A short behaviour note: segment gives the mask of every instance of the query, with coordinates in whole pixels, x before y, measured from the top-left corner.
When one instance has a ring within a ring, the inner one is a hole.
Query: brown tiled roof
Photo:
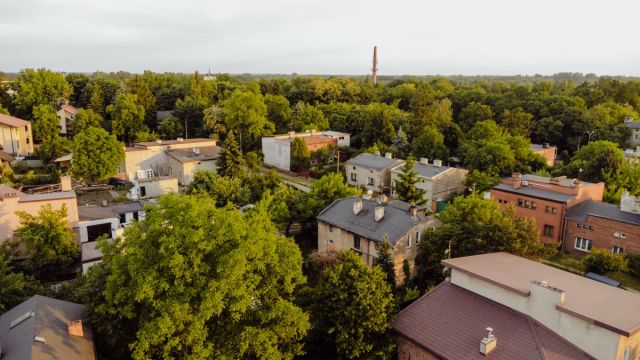
[[[392,323],[393,328],[401,335],[427,351],[442,359],[476,359],[509,360],[513,359],[526,360],[545,360],[594,359],[578,349],[558,335],[526,316],[474,293],[445,281],[428,293],[417,300],[398,314]],[[486,357],[479,352],[480,342],[487,335],[486,327],[492,327],[497,340],[497,347]]]
[[[76,114],[78,111],[78,109],[77,108],[73,106],[68,104],[65,104],[61,106],[62,109],[72,114]]]
[[[19,127],[28,125],[31,122],[21,119],[8,115],[0,113],[0,123],[3,124],[13,127]]]
[[[640,330],[640,294],[613,287],[572,273],[506,253],[492,253],[445,260],[441,261],[444,266],[455,269],[476,278],[486,281],[523,296],[529,296],[530,292],[529,288],[531,281],[546,281],[549,285],[565,292],[565,299],[563,303],[556,306],[558,310],[591,322],[595,325],[623,335],[628,336]]]

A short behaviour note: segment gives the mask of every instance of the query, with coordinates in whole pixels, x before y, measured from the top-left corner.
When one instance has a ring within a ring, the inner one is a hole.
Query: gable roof
[[[432,221],[436,219],[419,214],[414,218],[408,210],[410,204],[398,200],[389,202],[384,204],[384,217],[378,222],[375,221],[374,215],[375,207],[378,203],[374,200],[362,199],[363,208],[357,215],[353,213],[353,205],[357,198],[352,197],[337,200],[321,211],[316,220],[318,220],[370,239],[382,242],[385,234],[389,234],[389,240],[392,245],[396,243],[398,239],[417,224]]]
[[[437,167],[432,164],[423,164],[416,161],[413,168],[419,175],[425,178],[430,179],[447,171],[454,168],[448,166],[444,166]],[[402,164],[392,169],[392,171],[398,173],[404,171],[406,164]]]
[[[0,317],[0,344],[2,351],[2,360],[50,359],[83,360],[96,359],[92,335],[88,326],[83,326],[83,337],[68,335],[67,323],[83,319],[86,313],[86,307],[82,305],[37,295],[35,295],[7,312]],[[33,315],[11,328],[11,323],[23,315],[33,312]],[[35,336],[43,337],[47,343],[34,341]]]
[[[617,288],[559,269],[503,252],[442,260],[444,266],[460,271],[470,276],[486,281],[523,296],[530,296],[530,285],[531,281],[545,281],[550,285],[565,292],[565,302],[556,306],[558,310],[591,322],[595,325],[628,337],[640,330],[640,294]]]
[[[588,216],[589,215],[609,219],[616,221],[628,223],[634,225],[640,225],[640,214],[638,214],[622,211],[618,205],[610,204],[591,200],[587,200],[567,209],[566,213],[567,218],[580,221],[586,221]]]
[[[25,120],[21,119],[8,115],[0,113],[0,124],[3,124],[14,128],[19,127],[25,126],[30,124],[30,122]]]
[[[373,169],[382,169],[390,167],[401,164],[403,160],[393,159],[389,159],[385,157],[378,155],[374,154],[362,153],[346,161],[346,163],[350,165],[361,166]]]
[[[453,284],[445,281],[417,300],[399,313],[393,321],[391,326],[401,335],[440,358],[447,359],[484,359],[489,358],[493,360],[513,359],[528,360],[549,360],[594,359],[558,335],[527,316],[512,310],[502,305]],[[486,327],[492,327],[497,340],[497,347],[486,357],[479,352],[480,341],[487,335]]]
[[[72,114],[77,114],[77,113],[79,110],[75,107],[69,104],[63,104],[61,107],[61,109]]]

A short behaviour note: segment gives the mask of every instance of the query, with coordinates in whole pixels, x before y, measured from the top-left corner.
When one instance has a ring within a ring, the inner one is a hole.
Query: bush
[[[605,274],[609,272],[623,271],[627,271],[628,262],[622,254],[614,254],[609,251],[597,249],[593,249],[591,253],[584,258],[584,263],[588,271],[600,274]]]
[[[631,253],[633,254],[626,254],[625,257],[627,264],[628,272],[634,276],[640,278],[640,254],[636,253]]]

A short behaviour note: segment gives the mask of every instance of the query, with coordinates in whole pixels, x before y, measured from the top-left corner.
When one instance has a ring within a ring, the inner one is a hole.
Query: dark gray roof
[[[580,221],[586,221],[588,215],[591,215],[636,225],[640,225],[640,214],[636,214],[623,211],[616,205],[590,200],[588,200],[567,209],[567,218]]]
[[[350,159],[345,163],[352,165],[361,166],[373,169],[382,169],[398,165],[402,163],[402,161],[397,159],[389,159],[380,155],[364,153],[356,156]]]
[[[633,129],[640,129],[640,122],[638,121],[634,121],[632,122],[628,122],[624,124],[626,126]]]
[[[0,316],[0,344],[2,352],[2,360],[52,359],[79,360],[96,359],[91,331],[87,325],[83,324],[83,337],[68,335],[67,323],[83,319],[86,313],[86,307],[82,305],[37,295],[36,295]],[[11,322],[32,311],[33,315],[11,328]],[[47,343],[34,341],[34,336],[43,337]]]
[[[493,187],[493,189],[526,196],[554,201],[561,202],[565,203],[574,198],[576,195],[560,193],[548,190],[523,186],[515,190],[512,185],[506,184],[501,183]]]
[[[377,223],[374,218],[374,211],[377,201],[373,200],[362,199],[363,207],[359,214],[355,215],[353,212],[353,205],[356,200],[356,197],[335,200],[317,216],[318,220],[373,240],[382,242],[385,234],[388,234],[390,243],[393,244],[408,231],[417,224],[436,220],[432,217],[427,217],[419,214],[414,218],[407,210],[410,204],[397,200],[384,204],[385,210],[384,217]]]
[[[170,111],[157,111],[156,114],[156,119],[157,121],[161,121],[167,118],[168,117],[173,115],[173,111],[169,110]]]
[[[531,143],[530,145],[530,149],[533,151],[535,151],[545,149],[544,144],[535,144]],[[555,146],[553,145],[548,145],[547,149],[548,148],[555,148]]]
[[[97,220],[113,218],[118,218],[120,214],[135,212],[144,210],[144,207],[142,203],[138,201],[114,204],[104,207],[105,206],[84,206],[78,207],[78,212],[80,220]]]
[[[199,147],[199,154],[194,153],[192,148],[184,149],[167,150],[166,153],[182,163],[196,161],[200,161],[213,160],[217,159],[222,148],[218,146],[208,146],[206,147]]]
[[[76,198],[76,193],[72,190],[68,191],[60,191],[48,193],[34,194],[26,194],[20,197],[20,202],[42,201],[51,200],[57,200],[71,198]]]
[[[443,166],[437,167],[432,164],[427,164],[427,165],[420,163],[416,162],[414,165],[414,169],[417,173],[423,177],[428,178],[432,178],[437,175],[442,173],[453,168],[448,166]],[[394,172],[402,172],[405,167],[405,163],[393,169]]]

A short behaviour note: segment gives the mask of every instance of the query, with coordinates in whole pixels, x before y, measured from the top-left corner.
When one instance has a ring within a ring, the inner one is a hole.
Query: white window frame
[[[624,248],[620,247],[614,245],[613,247],[612,245],[612,250],[611,250],[613,254],[624,254]]]
[[[412,246],[412,234],[409,233],[407,239],[407,248],[411,248]]]
[[[592,240],[580,237],[576,237],[575,240],[574,244],[574,248],[580,251],[586,252],[590,252],[593,244]]]

